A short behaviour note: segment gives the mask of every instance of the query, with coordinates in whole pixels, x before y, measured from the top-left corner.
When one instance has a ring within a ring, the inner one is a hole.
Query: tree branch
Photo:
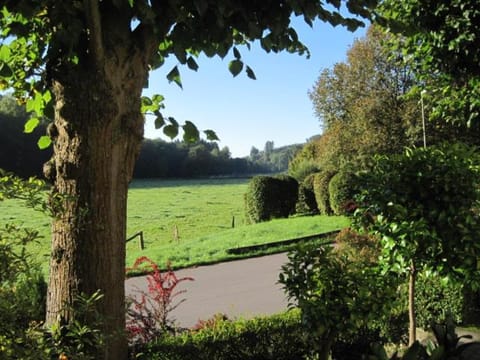
[[[88,31],[89,39],[89,49],[93,58],[94,62],[98,65],[102,64],[104,59],[104,54],[102,34],[102,30],[100,14],[98,0],[84,0],[84,8]]]

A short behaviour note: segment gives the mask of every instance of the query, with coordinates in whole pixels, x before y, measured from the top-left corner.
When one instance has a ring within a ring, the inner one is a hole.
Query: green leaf
[[[162,115],[160,114],[158,114],[154,122],[155,129],[159,129],[165,125],[165,121]]]
[[[154,94],[151,99],[155,103],[159,103],[163,102],[165,98],[163,98],[165,97],[159,94]]]
[[[235,78],[242,70],[244,65],[242,61],[238,60],[234,60],[229,63],[229,70]]]
[[[5,62],[7,62],[9,59],[10,61],[11,52],[10,47],[6,45],[2,45],[1,47],[0,45],[0,61]]]
[[[163,129],[164,134],[172,139],[174,139],[178,134],[178,126],[172,125],[166,125]]]
[[[186,120],[185,125],[182,126],[184,132],[183,139],[185,142],[189,142],[192,143],[198,141],[200,136],[197,127],[191,122]]]
[[[37,143],[38,147],[43,150],[44,149],[48,148],[51,144],[51,140],[49,136],[45,135],[40,137]]]
[[[205,130],[204,132],[207,138],[207,140],[212,141],[216,141],[220,140],[217,135],[213,130]]]
[[[252,69],[248,66],[247,65],[246,70],[247,76],[251,79],[256,80],[256,78],[255,74]]]
[[[174,126],[178,128],[179,126],[178,122],[172,117],[168,117],[168,121]]]
[[[199,67],[194,58],[190,56],[187,60],[187,66],[192,70],[197,71]]]
[[[181,80],[180,74],[177,66],[175,66],[167,75],[167,80],[168,78],[169,82],[175,82],[179,87],[183,89],[182,85]]]
[[[0,77],[3,78],[10,78],[13,74],[12,70],[11,69],[8,65],[4,64],[1,64],[0,67]]]
[[[26,111],[29,112],[35,112],[38,116],[42,116],[43,114],[44,103],[45,101],[42,94],[40,92],[36,92],[34,97],[27,100],[26,107]]]
[[[233,49],[233,51],[234,57],[238,60],[242,59],[241,58],[241,55],[239,51],[235,46]]]
[[[24,128],[24,133],[32,133],[36,127],[37,127],[40,122],[40,121],[38,118],[34,117],[35,118],[31,118],[25,123]]]

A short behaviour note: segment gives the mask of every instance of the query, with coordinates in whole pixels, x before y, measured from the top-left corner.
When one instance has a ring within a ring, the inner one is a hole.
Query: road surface
[[[179,278],[186,276],[193,277],[195,281],[185,281],[178,284],[178,289],[185,289],[186,293],[179,296],[176,300],[187,299],[172,312],[171,318],[175,320],[178,326],[186,328],[194,326],[200,319],[205,320],[219,313],[225,314],[231,319],[238,317],[250,318],[259,315],[266,315],[280,312],[287,309],[288,303],[284,293],[278,281],[281,266],[288,261],[285,253],[228,262],[213,265],[190,268],[176,271],[175,273]],[[125,283],[127,296],[136,294],[138,290],[147,291],[147,280],[143,276],[127,279]]]

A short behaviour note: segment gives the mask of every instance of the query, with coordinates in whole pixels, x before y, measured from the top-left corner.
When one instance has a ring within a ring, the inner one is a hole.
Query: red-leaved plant
[[[127,296],[127,310],[126,330],[128,339],[130,344],[141,343],[146,343],[158,337],[167,332],[175,332],[175,322],[168,317],[170,312],[176,308],[187,299],[184,299],[174,302],[175,298],[187,291],[183,290],[176,291],[175,289],[180,282],[188,280],[193,281],[193,278],[189,277],[177,278],[169,263],[167,263],[167,269],[163,274],[160,270],[157,264],[147,257],[143,256],[138,258],[132,267],[127,269],[127,271],[138,271],[147,272],[148,292],[137,290],[137,296]]]

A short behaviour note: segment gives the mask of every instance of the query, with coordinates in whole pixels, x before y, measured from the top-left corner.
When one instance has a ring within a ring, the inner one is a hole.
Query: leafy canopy
[[[431,116],[452,122],[466,123],[472,125],[478,121],[480,116],[480,49],[479,45],[480,33],[480,9],[476,0],[442,0],[438,1],[420,0],[410,0],[402,1],[388,0],[383,2],[378,11],[377,20],[392,31],[403,35],[393,44],[394,48],[400,48],[409,58],[410,65],[415,67],[418,74],[423,81],[427,93],[434,98],[434,110]]]
[[[290,22],[292,15],[302,16],[307,24],[312,25],[315,20],[325,21],[335,25],[346,25],[351,31],[364,24],[355,17],[345,17],[339,12],[343,2],[338,0],[317,1],[301,0],[278,1],[274,0],[257,1],[209,0],[102,0],[94,0],[59,2],[55,0],[11,0],[2,2],[0,22],[0,89],[13,88],[17,97],[25,99],[27,110],[34,114],[28,128],[33,128],[41,116],[53,117],[52,95],[48,92],[51,71],[63,66],[90,68],[94,71],[101,71],[110,60],[121,59],[127,53],[144,52],[149,69],[160,68],[168,56],[175,56],[179,63],[193,70],[198,70],[197,58],[202,53],[208,57],[219,56],[224,59],[233,49],[233,58],[229,64],[229,70],[235,76],[244,70],[249,78],[256,78],[253,69],[244,65],[238,45],[250,46],[253,41],[258,41],[266,52],[285,51],[302,54],[308,53]],[[143,101],[143,111],[156,115],[155,125],[172,138],[178,134],[179,124],[172,118],[164,118],[161,112],[163,97],[157,96]],[[371,9],[376,6],[377,0],[348,1],[343,3],[353,16],[368,17]],[[184,124],[185,140],[198,139],[198,131],[190,121]],[[168,80],[182,86],[179,68],[175,66],[167,75]],[[215,139],[216,135],[209,130],[206,138]],[[49,141],[43,138],[40,145],[47,146]]]
[[[425,266],[445,275],[454,275],[478,284],[478,256],[480,252],[480,243],[476,240],[480,225],[478,210],[479,202],[479,158],[475,148],[470,148],[462,144],[445,144],[433,147],[409,149],[403,154],[377,157],[373,168],[360,179],[364,190],[358,199],[359,207],[355,213],[356,227],[377,235],[381,238],[383,249],[381,260],[386,270],[400,273],[409,271],[411,261],[415,262],[419,268]]]

